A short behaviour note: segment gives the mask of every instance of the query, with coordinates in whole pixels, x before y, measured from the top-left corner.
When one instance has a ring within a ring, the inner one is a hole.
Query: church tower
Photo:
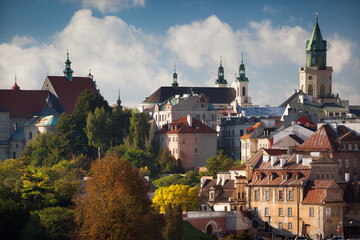
[[[321,32],[318,23],[318,16],[316,13],[316,22],[312,34],[310,38],[306,43],[306,67],[301,67],[299,71],[300,75],[300,89],[305,93],[312,96],[315,99],[319,99],[330,98],[332,94],[332,67],[326,66],[326,59],[327,45],[325,40],[323,40]]]
[[[248,83],[249,81],[245,74],[245,66],[243,63],[243,57],[242,55],[241,62],[241,63],[239,67],[239,76],[237,77],[235,77],[235,81],[233,82],[231,86],[235,89],[236,93],[236,97],[235,100],[239,106],[247,108],[252,106],[251,97],[248,96]]]
[[[220,65],[218,69],[218,77],[219,78],[215,79],[215,86],[218,87],[227,87],[227,81],[224,77],[224,69],[222,65],[222,60],[220,57]]]
[[[71,61],[69,59],[69,54],[67,51],[67,59],[65,63],[65,68],[63,72],[65,77],[69,80],[68,81],[72,82],[72,78],[73,70],[71,68]]]
[[[177,78],[178,76],[176,72],[176,68],[174,67],[173,79],[172,86],[173,88],[177,88],[178,86],[178,82]]]

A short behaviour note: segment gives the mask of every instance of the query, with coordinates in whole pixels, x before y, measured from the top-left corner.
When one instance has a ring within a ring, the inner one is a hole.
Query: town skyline
[[[339,93],[341,98],[350,100],[350,105],[360,105],[360,97],[357,91],[359,87],[360,60],[359,33],[353,30],[359,28],[359,17],[357,13],[360,8],[360,4],[355,1],[349,1],[345,4],[321,1],[310,5],[308,0],[300,6],[282,1],[274,3],[262,1],[244,6],[239,3],[231,1],[221,5],[212,1],[206,3],[199,1],[184,1],[180,3],[170,3],[159,1],[102,1],[103,5],[84,0],[51,2],[41,1],[5,1],[1,3],[2,15],[0,46],[0,72],[2,76],[0,84],[5,89],[10,89],[13,84],[15,73],[20,89],[39,89],[47,75],[62,76],[68,48],[75,76],[87,76],[90,68],[101,94],[112,104],[116,102],[120,88],[122,104],[129,107],[135,107],[160,86],[171,86],[174,64],[179,76],[179,86],[214,86],[221,55],[225,72],[225,77],[230,85],[238,68],[243,52],[246,74],[249,79],[249,94],[253,99],[253,104],[277,106],[292,94],[292,90],[299,87],[299,67],[305,65],[305,42],[309,39],[315,23],[315,12],[319,12],[319,24],[322,34],[328,45],[328,65],[333,67],[333,93]]]

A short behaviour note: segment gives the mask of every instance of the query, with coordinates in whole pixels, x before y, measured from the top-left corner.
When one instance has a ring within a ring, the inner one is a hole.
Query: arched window
[[[325,86],[322,84],[321,83],[320,90],[320,98],[325,98]]]
[[[242,96],[245,96],[246,94],[246,90],[244,86],[242,89]]]
[[[322,57],[320,56],[318,56],[317,60],[317,64],[320,69],[322,66]]]
[[[308,93],[306,94],[313,96],[313,87],[310,83],[308,87]]]

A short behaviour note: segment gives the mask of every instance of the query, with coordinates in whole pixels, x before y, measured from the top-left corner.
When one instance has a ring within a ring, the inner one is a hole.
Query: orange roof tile
[[[331,127],[327,125],[323,125],[297,148],[299,150],[310,151],[315,149],[317,151],[324,151],[331,150],[336,148],[335,144],[336,144],[337,137],[335,132],[331,129]]]

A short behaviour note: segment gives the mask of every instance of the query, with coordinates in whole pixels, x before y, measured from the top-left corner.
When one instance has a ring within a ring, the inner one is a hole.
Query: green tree
[[[125,139],[129,134],[131,112],[131,110],[126,108],[122,111],[120,111],[116,108],[113,108],[111,116],[111,126],[112,132],[111,130],[112,135],[111,140],[111,146],[117,146],[123,144]]]
[[[133,168],[128,162],[115,155],[104,157],[101,162],[95,161],[92,165],[91,169],[92,175],[86,182],[85,194],[80,194],[74,199],[75,207],[74,215],[78,228],[74,237],[78,239],[161,239],[162,217],[155,212],[147,195],[148,188],[138,171]]]
[[[145,150],[146,144],[149,139],[150,124],[147,117],[144,113],[140,113],[140,112],[136,110],[132,110],[132,115],[130,119],[130,130],[129,135],[127,139],[127,143],[129,146],[133,146],[143,150]]]
[[[198,206],[199,195],[199,191],[195,187],[191,187],[187,185],[170,185],[172,186],[158,188],[155,192],[155,196],[153,199],[153,203],[155,207],[159,208],[162,213],[166,212],[166,208],[170,204],[172,208],[176,208],[176,206],[181,206],[182,211],[196,210]]]
[[[180,205],[173,206],[169,203],[166,208],[165,218],[166,220],[166,224],[165,231],[164,235],[166,240],[180,240],[182,239],[183,227],[182,210]]]
[[[169,149],[167,147],[163,149],[162,149],[160,153],[158,158],[158,162],[160,166],[161,172],[166,173],[179,173],[183,172],[182,163],[181,165],[181,160],[177,159],[171,154]]]
[[[106,112],[105,111],[103,107],[101,108],[96,108],[94,112],[95,113],[89,112],[87,118],[87,122],[85,130],[85,132],[87,136],[89,145],[91,145],[94,147],[99,147],[104,150],[105,150],[109,147],[112,129],[111,128],[111,122],[110,115]]]
[[[209,175],[216,176],[216,175],[218,172],[227,171],[236,166],[236,162],[233,161],[233,160],[223,153],[223,150],[220,150],[217,155],[216,157],[209,158],[207,161],[206,167],[209,174]]]

